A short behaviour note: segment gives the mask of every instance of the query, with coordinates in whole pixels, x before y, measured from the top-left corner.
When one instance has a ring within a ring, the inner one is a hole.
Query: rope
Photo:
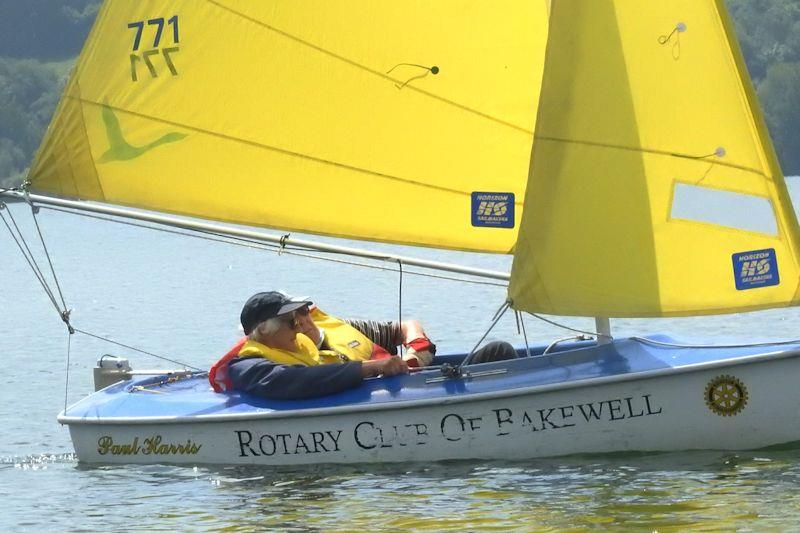
[[[492,323],[470,352],[458,366],[456,369],[460,374],[460,369],[470,363],[477,349],[490,332],[500,320],[511,304],[511,300],[506,300],[495,314]]]
[[[291,237],[289,236],[292,235],[288,233],[286,234],[281,236],[280,239],[278,247],[278,254],[279,256],[283,254],[287,247],[286,245],[287,239]]]
[[[65,324],[70,335],[75,332],[71,325],[69,319],[71,311],[67,307],[48,249],[39,225],[37,215],[40,209],[33,204],[27,194],[27,190],[23,188],[25,195],[25,199],[31,208],[31,213],[33,221],[40,239],[40,242],[50,268],[51,275],[63,307],[59,308],[52,290],[46,282],[46,278],[36,262],[32,253],[19,228],[15,225],[25,247],[30,255],[31,259],[36,266],[40,278],[46,287],[46,291],[55,305],[60,317]],[[14,219],[9,210],[9,216]]]
[[[48,209],[73,215],[96,219],[119,224],[142,228],[172,234],[253,249],[274,251],[281,249],[280,245],[275,245],[247,239],[220,235],[212,232],[197,230],[190,232],[170,229],[138,223],[120,220],[110,217],[78,212],[62,208],[47,206],[39,206],[43,209]],[[311,253],[296,251],[304,249],[287,247],[280,252],[283,254],[371,269],[386,271],[395,271],[392,267],[383,266],[322,256]],[[406,274],[437,279],[467,283],[478,285],[486,285],[506,288],[509,284],[505,283],[480,280],[437,274],[433,274],[410,270],[405,270]],[[337,252],[326,252],[332,254]]]
[[[51,275],[63,307],[59,307],[52,290],[49,286],[30,249],[12,214],[9,209],[9,216],[24,246],[23,254],[36,275],[67,328],[68,332],[67,341],[64,404],[64,411],[66,415],[68,404],[69,377],[71,354],[71,338],[75,331],[69,320],[70,313],[63,295],[53,263],[37,218],[38,209],[30,200],[26,194],[25,198],[31,208],[32,218],[50,269]],[[12,233],[15,240],[22,251],[20,244]]]
[[[680,34],[687,30],[686,24],[681,22],[677,24],[669,34],[665,35],[661,35],[658,39],[659,44],[665,45],[671,41],[673,36],[675,36],[675,41],[672,47],[672,55],[674,60],[679,60],[681,52]]]
[[[583,335],[576,335],[578,336],[573,336],[557,339],[551,342],[544,350],[541,355],[546,355],[551,352],[554,347],[563,342],[570,340],[576,340],[580,341],[591,340],[591,337]]]
[[[538,319],[555,326],[572,332],[579,333],[596,337],[600,337],[602,335],[597,332],[591,332],[573,328],[556,322],[545,318],[537,314],[533,313],[526,313]]]
[[[398,326],[402,333],[402,326],[403,322],[402,317],[402,307],[403,273],[403,264],[401,259],[398,259],[399,282],[398,287]],[[403,356],[403,342],[400,345],[400,355]],[[405,342],[405,339],[402,341]]]
[[[518,329],[521,329],[523,336],[525,344],[526,350],[526,354],[529,358],[531,355],[530,349],[526,332],[522,315],[520,311],[515,311],[515,315],[517,320],[518,325]]]
[[[32,211],[32,217],[44,252],[50,267],[52,277],[58,291],[59,296],[63,305],[62,320],[64,320],[69,327],[68,319],[69,315],[67,311],[67,307],[55,270],[39,224],[36,216],[37,210],[31,202],[30,204]]]
[[[91,333],[77,328],[75,328],[75,331],[90,337],[110,343],[121,347],[147,355],[162,360],[166,361],[188,368],[202,372],[205,370],[178,361],[143,350],[103,337]]]
[[[397,68],[401,66],[408,66],[415,67],[425,70],[422,74],[417,75],[410,78],[401,84],[395,83],[395,88],[402,89],[412,81],[426,77],[430,73],[437,75],[440,71],[439,67],[435,65],[430,67],[423,65],[412,63],[399,63],[393,67],[385,73],[388,75]]]
[[[65,380],[64,411],[66,413],[68,405],[69,377],[71,354],[71,338],[75,331],[69,321],[70,312],[67,308],[50,255],[36,217],[37,209],[29,200],[32,211],[32,215],[44,251],[51,270],[51,274],[56,285],[63,307],[60,308],[54,294],[48,283],[23,235],[10,210],[7,211],[11,224],[9,224],[2,212],[5,208],[5,203],[0,204],[0,216],[28,264],[62,320],[66,324],[68,331]]]
[[[156,387],[160,387],[183,380],[190,379],[208,374],[207,370],[198,372],[189,372],[178,374],[169,375],[163,379],[156,382],[139,385],[132,387],[131,392],[146,392],[164,394],[161,391],[151,390]]]
[[[56,310],[61,317],[63,311],[59,307],[55,297],[38,265],[19,228],[10,210],[7,210],[9,218],[14,227],[13,230],[3,214],[4,209],[0,209],[0,215],[9,232],[40,284]]]
[[[49,264],[53,278],[58,289],[58,293],[64,307],[60,308],[55,296],[38,264],[10,210],[7,210],[11,225],[3,214],[4,209],[0,208],[0,216],[18,247],[62,320],[66,324],[69,333],[67,349],[67,369],[65,383],[65,412],[67,404],[69,380],[69,367],[71,355],[71,335],[76,332],[163,360],[199,371],[203,370],[184,363],[113,341],[73,327],[70,322],[70,311],[66,305],[50,255],[36,217],[36,208],[31,204],[33,218]]]
[[[303,248],[289,248],[286,243],[289,234],[283,236],[277,246],[248,239],[221,235],[208,231],[196,230],[191,232],[168,229],[134,222],[124,221],[109,217],[77,212],[68,209],[46,206],[42,208],[70,214],[183,236],[263,250],[276,250],[280,253],[380,270],[392,270],[391,268],[352,261],[348,261],[292,250],[303,250]],[[43,274],[34,259],[23,237],[20,243],[3,216],[3,220],[41,284],[62,319],[67,325],[71,334],[75,332],[162,360],[200,371],[197,367],[143,350],[75,328],[69,323],[69,313],[54,268],[35,214],[39,208],[31,203],[35,224],[56,284],[60,298],[64,304],[64,310],[60,309],[54,294],[49,287]],[[399,273],[398,304],[399,321],[402,328],[402,290],[403,276],[405,272],[418,276],[477,284],[506,287],[507,284],[490,282],[404,270],[402,260],[397,260]],[[506,303],[496,314],[492,325],[473,350],[473,353],[498,321],[510,304]],[[18,233],[22,235],[9,211],[10,217]],[[65,406],[68,390],[68,374],[65,395]],[[327,252],[333,255],[340,252]],[[25,249],[21,248],[24,243]]]
[[[69,381],[70,364],[71,348],[71,340],[73,332],[70,332],[67,337],[67,350],[66,363],[65,382],[64,405],[64,414],[67,414],[68,399]]]

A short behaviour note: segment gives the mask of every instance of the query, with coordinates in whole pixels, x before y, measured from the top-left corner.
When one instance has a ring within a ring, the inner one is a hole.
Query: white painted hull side
[[[79,460],[91,463],[158,463],[286,465],[290,464],[398,462],[461,459],[499,459],[512,460],[583,453],[709,449],[752,449],[800,440],[800,358],[790,357],[753,363],[701,369],[634,380],[595,381],[565,389],[525,389],[512,396],[488,395],[477,398],[455,397],[434,405],[409,402],[389,408],[341,407],[324,414],[304,412],[256,414],[241,418],[147,423],[143,418],[123,423],[70,423],[71,434]],[[707,387],[723,375],[721,392],[733,382],[742,385],[736,394],[745,396],[733,402],[720,398],[716,412],[707,401]],[[734,404],[736,412],[718,414]]]

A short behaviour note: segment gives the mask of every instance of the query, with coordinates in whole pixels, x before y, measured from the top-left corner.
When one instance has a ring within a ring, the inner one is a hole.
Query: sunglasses
[[[310,314],[308,307],[302,307],[292,312],[282,316],[278,317],[284,324],[291,328],[295,329],[299,329],[299,325],[296,318],[298,316],[305,316]]]

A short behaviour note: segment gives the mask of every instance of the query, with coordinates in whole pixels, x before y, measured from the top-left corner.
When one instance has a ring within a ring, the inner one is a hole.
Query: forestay
[[[546,62],[525,209],[513,266],[510,294],[517,309],[563,315],[615,317],[678,316],[734,312],[798,304],[798,226],[723,0],[652,2],[629,0],[563,0],[553,2]]]
[[[379,2],[356,0],[344,3],[321,0],[197,0],[157,1],[119,0],[104,3],[30,174],[33,192],[98,201],[232,222],[346,237],[469,250],[510,252],[516,239],[528,170],[546,39],[547,2]],[[503,215],[475,221],[479,210]],[[498,195],[505,201],[493,206],[480,201]]]

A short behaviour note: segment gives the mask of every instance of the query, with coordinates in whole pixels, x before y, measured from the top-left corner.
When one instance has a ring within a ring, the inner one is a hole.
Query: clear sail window
[[[708,223],[772,235],[777,235],[777,224],[773,208],[769,200],[762,197],[679,183],[675,187],[672,205],[671,218]]]

